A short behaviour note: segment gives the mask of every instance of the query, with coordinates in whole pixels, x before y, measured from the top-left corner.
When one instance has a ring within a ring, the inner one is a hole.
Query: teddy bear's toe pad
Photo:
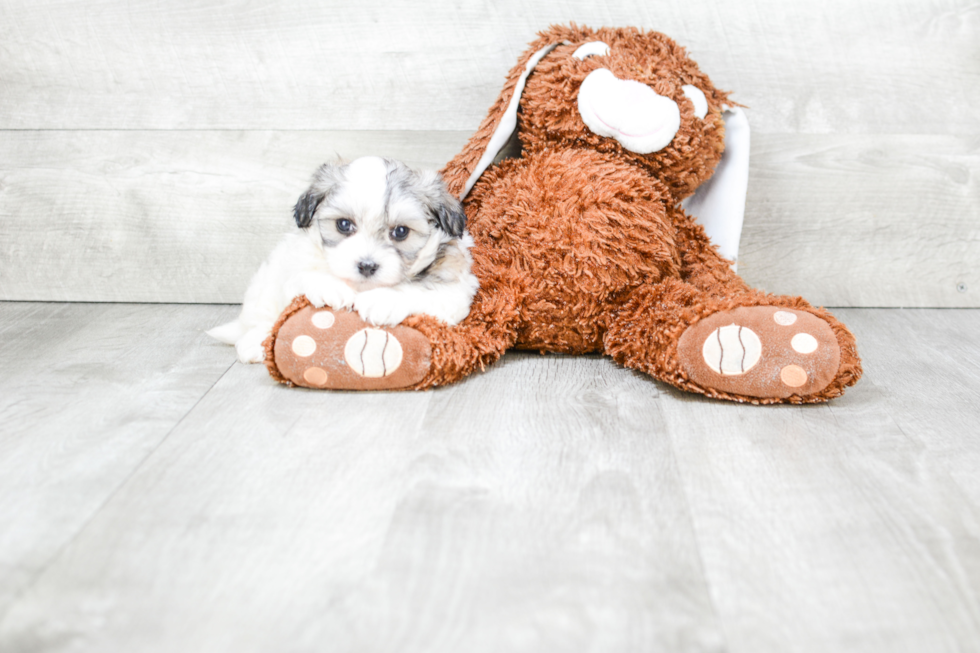
[[[427,339],[416,330],[406,327],[373,327],[364,322],[356,313],[306,306],[288,318],[278,331],[273,352],[279,372],[292,384],[312,388],[347,390],[368,390],[405,388],[421,381],[431,365],[431,348]]]
[[[829,324],[810,313],[781,307],[759,306],[738,308],[713,314],[688,328],[678,342],[678,356],[690,380],[703,387],[738,395],[762,398],[785,398],[793,395],[806,396],[820,391],[834,379],[840,365],[840,349],[834,333]]]

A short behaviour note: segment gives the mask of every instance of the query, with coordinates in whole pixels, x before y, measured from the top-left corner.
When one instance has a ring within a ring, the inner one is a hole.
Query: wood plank
[[[282,234],[292,228],[290,211],[317,164],[338,154],[353,157],[369,153],[391,155],[417,165],[438,168],[459,150],[469,134],[462,132],[84,132],[27,132],[3,132],[0,152],[0,299],[26,300],[185,302],[240,302],[248,280]],[[837,306],[980,306],[980,181],[970,171],[980,169],[980,140],[977,136],[833,135],[759,135],[754,138],[748,200],[739,271],[751,283],[773,292],[803,295],[817,304]]]
[[[975,133],[980,116],[980,65],[974,54],[980,19],[971,0],[936,1],[830,0],[819,5],[763,0],[717,3],[710,0],[671,0],[667,2],[508,0],[491,3],[395,3],[373,0],[352,4],[335,0],[257,1],[231,11],[225,2],[188,0],[135,5],[121,0],[107,0],[99,4],[9,0],[0,7],[0,68],[4,91],[0,98],[0,129],[157,129],[474,130],[491,104],[506,74],[535,33],[553,23],[638,26],[663,31],[686,45],[719,87],[734,90],[736,99],[758,111],[757,130],[766,133]]]
[[[738,270],[749,283],[775,293],[801,295],[818,305],[882,307],[891,306],[980,307],[980,178],[973,171],[980,169],[980,136],[942,137],[908,135],[880,136],[771,135],[753,139],[747,208]]]
[[[0,650],[264,651],[273,650],[393,651],[580,651],[723,650],[724,641],[706,588],[677,471],[660,418],[655,384],[600,358],[566,358],[515,353],[493,369],[462,384],[428,393],[325,393],[275,386],[260,368],[235,365],[0,622]]]
[[[841,399],[819,407],[780,407],[770,410],[711,402],[689,402],[677,392],[661,404],[674,442],[713,596],[733,651],[973,651],[980,640],[980,539],[976,530],[980,509],[975,473],[980,447],[976,434],[980,347],[975,338],[980,317],[976,311],[897,311],[845,310],[840,315],[855,331],[866,363],[866,376]]]
[[[234,361],[232,350],[209,343],[201,331],[232,316],[231,307],[195,306],[70,305],[0,303],[0,524],[0,617],[173,429]],[[0,645],[0,650],[17,650]]]
[[[980,478],[975,471],[980,468],[980,446],[977,435],[980,418],[980,349],[975,337],[980,330],[980,311],[933,311],[918,309],[898,311],[876,311],[844,310],[838,312],[860,338],[859,347],[869,362],[864,366],[875,379],[889,379],[889,383],[875,382],[893,419],[916,445],[918,459],[932,466],[948,470],[948,482],[968,497],[944,507],[934,506],[940,513],[961,511],[964,520],[973,506],[980,505]],[[975,578],[980,578],[980,558],[974,557],[969,562]],[[963,524],[976,540],[980,535],[967,521]]]

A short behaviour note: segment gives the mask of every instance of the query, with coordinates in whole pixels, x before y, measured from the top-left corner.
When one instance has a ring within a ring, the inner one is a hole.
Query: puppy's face
[[[299,227],[307,229],[313,239],[322,249],[331,273],[359,291],[422,279],[450,241],[463,235],[465,215],[458,200],[448,193],[441,178],[435,172],[417,172],[396,161],[374,157],[365,157],[344,165],[325,164],[317,171],[312,185],[296,204],[294,216]]]

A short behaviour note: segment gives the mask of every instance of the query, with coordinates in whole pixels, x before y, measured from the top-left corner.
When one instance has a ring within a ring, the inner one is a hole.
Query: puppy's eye
[[[336,220],[336,227],[338,232],[345,235],[349,235],[353,233],[356,229],[354,225],[350,220],[343,218]]]
[[[401,225],[392,229],[390,233],[392,240],[397,241],[402,241],[406,239],[410,233],[410,229],[405,226]]]

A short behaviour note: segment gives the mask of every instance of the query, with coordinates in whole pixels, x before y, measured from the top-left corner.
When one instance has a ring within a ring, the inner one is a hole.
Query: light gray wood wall
[[[774,292],[802,294],[818,304],[841,306],[980,306],[980,3],[967,1],[835,0],[818,4],[777,0],[574,1],[512,0],[459,3],[303,1],[98,3],[1,0],[0,10],[0,299],[179,302],[238,302],[250,275],[289,223],[289,209],[317,164],[332,157],[379,153],[438,168],[455,153],[486,112],[508,70],[537,31],[554,22],[639,26],[664,31],[685,45],[715,82],[750,107],[754,156],[739,271],[752,283]]]

